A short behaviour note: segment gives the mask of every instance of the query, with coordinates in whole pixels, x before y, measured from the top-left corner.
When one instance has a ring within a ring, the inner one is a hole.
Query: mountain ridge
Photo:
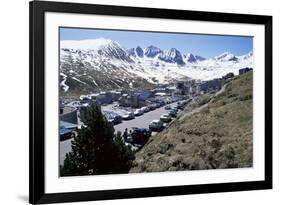
[[[160,83],[168,83],[176,80],[186,80],[190,79],[207,80],[221,77],[227,73],[231,72],[238,74],[239,69],[246,67],[253,67],[253,55],[252,51],[241,56],[236,56],[230,52],[226,52],[212,58],[206,58],[191,53],[183,54],[176,48],[172,48],[167,50],[163,50],[153,45],[143,48],[140,46],[128,49],[124,47],[117,42],[110,39],[98,38],[99,39],[77,40],[62,40],[60,43],[60,64],[61,82],[62,91],[68,92],[76,89],[75,86],[80,87],[78,91],[84,86],[83,90],[88,91],[128,87],[131,83],[135,88],[138,80],[145,87]],[[65,84],[69,89],[65,91]],[[106,87],[105,83],[111,85]]]

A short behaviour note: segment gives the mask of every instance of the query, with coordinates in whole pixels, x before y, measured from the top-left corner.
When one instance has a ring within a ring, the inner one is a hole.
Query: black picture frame
[[[114,199],[175,195],[207,193],[238,191],[268,189],[272,188],[272,16],[238,14],[207,12],[146,8],[84,4],[55,2],[37,1],[32,1],[29,8],[30,16],[29,24],[30,26],[29,36],[30,48],[30,69],[29,73],[30,81],[29,89],[30,93],[29,122],[30,141],[29,146],[30,157],[29,174],[29,203],[35,204],[99,200]],[[145,188],[125,189],[101,191],[94,191],[63,193],[45,193],[45,170],[44,160],[45,154],[44,139],[45,107],[44,56],[44,37],[45,29],[44,14],[47,12],[54,12],[84,14],[93,14],[117,16],[144,17],[170,19],[195,20],[203,21],[254,24],[264,25],[265,29],[265,110],[265,131],[264,135],[265,139],[265,180],[261,181],[255,181],[227,183],[191,185]]]

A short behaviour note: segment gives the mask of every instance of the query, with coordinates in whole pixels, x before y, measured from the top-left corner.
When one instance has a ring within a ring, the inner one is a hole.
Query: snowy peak
[[[198,62],[203,61],[207,59],[203,57],[198,55],[195,55],[191,53],[188,53],[183,55],[184,60],[187,64],[190,63],[200,63]]]
[[[145,56],[150,58],[154,58],[157,54],[161,53],[161,50],[160,49],[156,47],[151,45],[150,47],[149,45],[149,47],[145,49]]]
[[[187,63],[193,63],[197,62],[197,60],[193,54],[189,53],[185,55],[184,56],[184,57]]]
[[[128,55],[130,55],[134,57],[138,57],[142,58],[144,56],[144,52],[142,48],[139,46],[135,47],[137,48],[131,48],[126,51],[130,54]]]
[[[220,62],[235,62],[248,60],[252,60],[253,54],[253,53],[251,50],[250,52],[244,55],[239,56],[235,56],[235,55],[229,52],[225,52],[213,58],[217,61]]]
[[[172,63],[176,63],[180,65],[184,64],[182,56],[180,52],[180,50],[179,52],[176,48],[172,48],[166,51],[162,51],[158,58],[163,61],[165,62]]]
[[[60,41],[60,45],[62,49],[66,49],[83,50],[97,50],[101,49],[105,47],[112,46],[120,46],[119,44],[109,39],[102,38],[99,38],[95,39],[77,40],[64,40]]]
[[[221,54],[215,57],[214,56],[215,60],[223,62],[230,61],[237,61],[237,57],[233,54],[229,52],[225,52]]]
[[[144,55],[144,53],[143,49],[139,46],[137,46],[136,49],[136,55],[139,57],[143,57]]]
[[[131,48],[127,50],[128,54],[131,56],[136,57],[135,48]]]
[[[130,59],[129,55],[125,49],[118,43],[109,39],[101,38],[97,38],[99,39],[81,40],[64,40],[60,42],[61,48],[64,50],[68,49],[69,50],[83,51],[92,52],[92,55],[97,54],[104,57],[110,58],[114,58],[125,61],[132,62],[132,59]]]
[[[203,57],[198,55],[195,55],[196,62],[197,61],[203,61],[207,59]]]
[[[171,49],[164,53],[166,53],[166,56],[173,58],[174,58],[181,55],[181,53],[175,48],[171,48]]]
[[[174,63],[180,65],[188,64],[193,63],[198,63],[198,62],[206,60],[207,59],[201,56],[189,53],[187,54],[182,54],[180,51],[175,48],[172,48],[168,50],[162,50],[155,46],[151,45],[144,50],[139,46],[135,48],[131,48],[127,50],[128,54],[131,56],[141,58],[145,57],[155,59],[157,59],[163,62],[170,63]],[[156,62],[157,66],[160,62]]]
[[[253,56],[253,52],[251,50],[250,52],[246,54],[239,57],[241,60],[245,60],[249,59]]]

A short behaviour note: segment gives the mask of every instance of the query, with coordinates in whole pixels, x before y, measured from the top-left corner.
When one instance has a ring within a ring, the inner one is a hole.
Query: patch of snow
[[[70,77],[80,83],[85,84],[86,84],[86,83],[80,80],[75,77]]]
[[[97,82],[93,79],[93,83],[98,87],[98,86]]]
[[[67,83],[65,83],[67,79],[67,75],[63,74],[65,73],[60,73],[60,74],[63,78],[62,82],[61,80],[60,86],[62,86],[62,90],[63,88],[64,92],[67,92],[69,88],[68,84],[67,86],[66,84]]]
[[[120,84],[119,86],[116,82],[112,81],[111,82],[117,86],[119,88],[120,88]]]

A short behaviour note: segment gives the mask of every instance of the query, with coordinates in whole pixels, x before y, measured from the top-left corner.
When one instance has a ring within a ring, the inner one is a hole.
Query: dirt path
[[[183,119],[192,115],[201,111],[205,108],[208,107],[209,103],[207,103],[203,105],[194,109],[191,111],[186,113],[179,118],[179,120],[183,120]],[[214,96],[217,96],[223,92],[224,92],[227,84],[225,84],[219,91],[214,94]]]
[[[217,96],[223,92],[224,92],[227,84],[224,84],[222,88],[216,93],[215,94],[214,96]]]
[[[194,109],[191,111],[186,113],[179,118],[179,120],[183,120],[183,119],[192,115],[199,112],[203,109],[207,107],[209,103],[207,103],[203,105]]]

